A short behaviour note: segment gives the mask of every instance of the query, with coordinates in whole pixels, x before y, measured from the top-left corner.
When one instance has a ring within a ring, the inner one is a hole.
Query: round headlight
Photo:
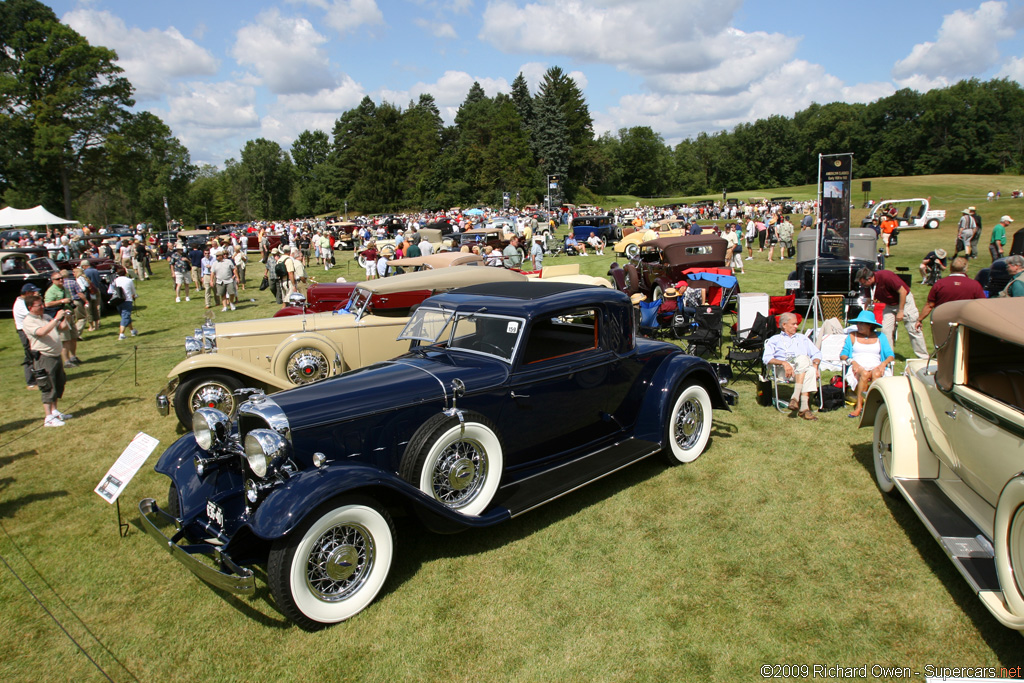
[[[185,338],[185,346],[186,356],[190,357],[199,353],[202,351],[202,341],[193,337]]]
[[[202,450],[209,451],[226,439],[229,429],[229,417],[222,412],[213,408],[198,408],[193,415],[193,434],[198,445]]]
[[[277,432],[267,429],[254,429],[246,435],[244,442],[244,450],[247,461],[251,470],[258,478],[265,478],[269,469],[279,465],[281,461],[287,457],[287,440]]]

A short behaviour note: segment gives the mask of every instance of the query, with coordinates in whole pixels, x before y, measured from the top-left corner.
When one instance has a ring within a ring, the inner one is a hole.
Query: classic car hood
[[[451,403],[451,384],[454,379],[460,379],[465,385],[467,394],[483,391],[503,383],[508,374],[508,366],[496,360],[464,353],[431,353],[428,357],[418,354],[407,354],[394,359],[347,372],[330,379],[275,394],[273,398],[288,416],[292,430],[325,423],[351,419],[370,413],[396,410],[402,406],[431,401]],[[386,386],[402,386],[401,394],[380,390]]]

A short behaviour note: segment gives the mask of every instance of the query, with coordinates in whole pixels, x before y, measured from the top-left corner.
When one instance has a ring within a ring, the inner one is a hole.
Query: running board
[[[916,514],[952,561],[954,565],[976,593],[987,591],[1001,592],[996,573],[992,543],[982,532],[950,499],[933,480],[894,478],[895,484]]]

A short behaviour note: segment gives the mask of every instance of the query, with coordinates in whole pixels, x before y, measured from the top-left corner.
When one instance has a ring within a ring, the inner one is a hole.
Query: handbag
[[[269,288],[269,280],[267,276],[264,276],[261,281],[259,287],[259,291],[264,291]]]
[[[125,300],[124,291],[119,287],[116,286],[112,288],[108,301],[109,305],[113,307],[119,307]]]
[[[789,246],[787,249],[787,255],[789,258],[793,258],[795,256],[796,252],[796,247],[794,246]]]
[[[889,246],[894,246],[898,244],[898,236],[899,232],[898,229],[893,229],[889,237]]]

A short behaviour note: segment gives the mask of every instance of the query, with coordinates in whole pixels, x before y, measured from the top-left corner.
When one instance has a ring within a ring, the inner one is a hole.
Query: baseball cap
[[[22,294],[34,292],[40,292],[40,288],[31,283],[25,283],[21,289]]]
[[[1000,220],[1000,222],[1005,223],[1010,223],[1014,222],[1012,218],[1008,215],[1004,215]]]

